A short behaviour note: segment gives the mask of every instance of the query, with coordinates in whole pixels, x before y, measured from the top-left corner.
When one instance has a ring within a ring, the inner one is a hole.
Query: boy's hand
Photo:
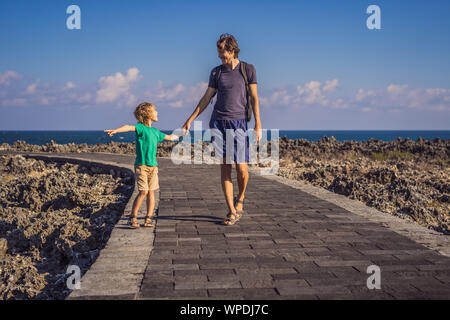
[[[104,130],[104,132],[107,132],[108,136],[112,137],[115,133],[116,135],[116,131],[114,130]]]
[[[124,125],[116,129],[110,130],[104,130],[104,132],[107,132],[110,137],[117,133],[121,133],[133,131],[137,131],[136,130],[134,125]]]

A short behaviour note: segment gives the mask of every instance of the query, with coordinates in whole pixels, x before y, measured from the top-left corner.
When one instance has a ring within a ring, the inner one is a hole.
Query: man
[[[249,177],[247,167],[249,151],[249,145],[247,137],[243,146],[239,139],[237,149],[244,146],[245,160],[241,158],[242,152],[237,153],[236,144],[232,150],[226,149],[226,129],[238,134],[243,132],[247,135],[247,119],[246,115],[247,95],[244,77],[241,71],[240,61],[238,60],[239,48],[236,40],[232,35],[222,34],[216,44],[218,55],[223,64],[211,70],[208,88],[192,114],[185,123],[182,128],[185,132],[189,131],[191,122],[204,111],[217,91],[217,98],[210,122],[210,128],[218,130],[222,133],[223,142],[212,139],[216,153],[223,154],[223,162],[220,166],[222,187],[229,210],[227,218],[222,222],[226,225],[233,225],[242,217],[245,192]],[[247,64],[246,69],[255,122],[256,143],[259,143],[262,133],[257,92],[256,71],[253,65]],[[233,202],[233,187],[231,175],[232,169],[232,164],[228,162],[225,156],[231,153],[235,153],[233,159],[236,165],[239,194]]]

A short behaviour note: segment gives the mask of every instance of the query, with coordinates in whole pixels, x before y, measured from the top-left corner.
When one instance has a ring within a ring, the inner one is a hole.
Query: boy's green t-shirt
[[[149,127],[140,123],[135,125],[136,133],[136,156],[135,165],[140,165],[157,166],[156,154],[157,148],[157,143],[162,142],[166,134],[158,130],[157,128]]]

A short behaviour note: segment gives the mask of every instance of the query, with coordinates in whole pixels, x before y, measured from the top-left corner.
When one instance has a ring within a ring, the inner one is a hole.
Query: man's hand
[[[256,135],[256,142],[258,145],[259,141],[262,139],[262,131],[261,127],[257,126],[255,126],[254,131],[254,135]]]
[[[183,125],[182,129],[183,135],[187,135],[190,129],[190,127],[191,123],[188,121]]]
[[[116,130],[104,130],[104,132],[107,132],[108,136],[112,137],[113,135],[117,133]]]

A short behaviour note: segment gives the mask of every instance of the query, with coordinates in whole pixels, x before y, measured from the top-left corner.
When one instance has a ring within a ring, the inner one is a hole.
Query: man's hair
[[[141,102],[136,108],[134,112],[134,115],[138,121],[138,122],[142,124],[146,124],[150,118],[150,115],[151,111],[155,110],[157,108],[151,103],[145,102]]]
[[[223,42],[224,44],[224,49],[228,51],[234,51],[234,57],[237,59],[240,51],[238,44],[236,40],[233,35],[227,34],[222,34],[216,44],[218,48]]]

